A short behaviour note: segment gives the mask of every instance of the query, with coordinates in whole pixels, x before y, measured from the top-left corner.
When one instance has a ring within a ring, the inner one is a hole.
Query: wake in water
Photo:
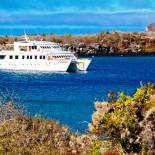
[[[69,72],[57,72],[43,71],[37,71],[33,70],[35,71],[31,70],[1,70],[1,73],[5,72],[3,73],[16,74],[27,74],[25,75],[30,74],[39,74],[37,75],[44,74],[69,74]]]

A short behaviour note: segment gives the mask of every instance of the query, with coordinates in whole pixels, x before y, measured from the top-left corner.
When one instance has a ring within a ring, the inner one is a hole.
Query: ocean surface
[[[1,26],[0,29],[0,35],[23,35],[24,33],[25,32],[29,34],[43,34],[41,33],[47,34],[54,33],[59,35],[66,34],[71,34],[75,35],[82,34],[94,34],[104,32],[110,32],[114,30],[125,32],[143,32],[145,31],[145,27],[135,26],[75,26],[71,27],[67,26],[55,27],[57,26],[49,27],[42,27],[44,26],[38,27],[37,26],[31,27],[22,27],[10,26],[6,27]]]
[[[132,95],[138,86],[143,83],[144,84],[150,82],[155,82],[155,57],[149,57],[93,57],[92,62],[87,72],[71,73],[52,73],[20,72],[0,71],[0,88],[1,92],[7,96],[16,96],[16,98],[24,107],[29,115],[37,115],[41,116],[45,118],[58,120],[61,123],[69,126],[73,131],[77,131],[82,132],[86,130],[89,122],[91,121],[91,115],[95,109],[94,108],[94,102],[106,100],[108,91],[111,90],[115,92],[123,91],[127,94]]]

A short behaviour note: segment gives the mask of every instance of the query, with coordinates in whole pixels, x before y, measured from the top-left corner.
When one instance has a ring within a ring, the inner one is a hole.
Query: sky
[[[60,28],[71,27],[85,27],[89,28],[93,27],[116,26],[134,26],[141,27],[145,28],[145,26],[155,21],[155,0],[0,0],[0,29],[5,28],[13,28],[30,27],[35,28],[33,27],[40,28],[42,27],[47,28],[55,28],[62,27]]]

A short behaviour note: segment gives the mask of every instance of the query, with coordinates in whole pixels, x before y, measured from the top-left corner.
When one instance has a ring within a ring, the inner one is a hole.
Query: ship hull
[[[54,61],[53,60],[49,61],[37,62],[39,61],[34,62],[36,61],[14,61],[16,60],[12,61],[4,61],[6,60],[0,61],[0,70],[14,70],[31,71],[39,71],[56,72],[66,72],[71,62],[71,59],[68,60]]]
[[[77,60],[72,60],[69,66],[67,71],[70,72],[83,71],[87,71],[88,68],[91,62],[91,59],[75,59]]]

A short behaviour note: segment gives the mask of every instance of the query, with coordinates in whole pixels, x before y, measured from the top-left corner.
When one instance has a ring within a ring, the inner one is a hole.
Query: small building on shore
[[[155,23],[153,23],[149,25],[146,27],[146,32],[155,32]]]
[[[153,23],[149,25],[146,27],[146,33],[149,38],[153,38],[154,40],[155,36],[155,23]]]

